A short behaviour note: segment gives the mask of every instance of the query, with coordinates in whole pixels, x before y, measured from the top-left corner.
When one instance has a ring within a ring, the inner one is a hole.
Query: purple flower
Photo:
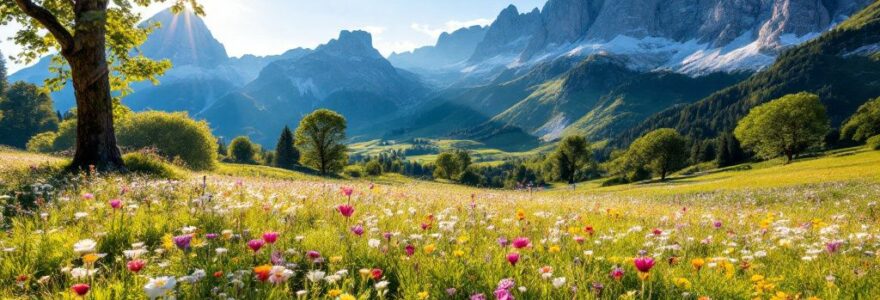
[[[499,237],[497,241],[500,246],[502,247],[506,247],[508,245],[508,241],[507,239],[503,237]]]
[[[501,290],[501,289],[505,290],[509,290],[513,288],[515,284],[514,280],[510,278],[507,278],[500,280],[496,289],[497,290]]]
[[[271,258],[270,258],[272,265],[278,266],[283,265],[285,264],[285,260],[281,252],[277,251],[276,251],[271,254]]]
[[[180,249],[185,250],[189,250],[192,238],[192,235],[188,234],[177,236],[176,236],[172,239],[176,246]]]
[[[361,236],[364,232],[364,228],[360,225],[356,225],[351,228],[351,232],[356,235],[359,236]]]
[[[825,244],[826,250],[828,253],[832,254],[838,251],[841,247],[843,243],[843,241],[837,240],[833,241],[832,241]]]
[[[720,221],[714,221],[713,224],[714,228],[719,229],[722,227],[722,222]]]
[[[217,238],[220,236],[216,233],[208,233],[207,235],[206,233],[206,238],[210,240],[212,240]]]

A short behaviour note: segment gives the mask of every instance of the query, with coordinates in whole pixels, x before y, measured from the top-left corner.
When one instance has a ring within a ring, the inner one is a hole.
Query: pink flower
[[[513,240],[512,244],[514,248],[519,249],[525,248],[530,246],[531,244],[529,239],[525,237],[518,237]]]
[[[82,195],[82,198],[85,200],[90,200],[94,199],[94,195],[91,193],[86,193]]]
[[[320,258],[321,258],[321,254],[319,252],[312,250],[308,251],[307,251],[306,255],[310,260],[314,261]]]
[[[349,187],[342,187],[341,190],[342,194],[346,196],[346,197],[350,197],[351,196],[353,192],[353,188]]]
[[[843,242],[839,240],[834,240],[836,241],[832,241],[825,244],[826,250],[828,253],[832,254],[838,251],[841,247],[843,243]]]
[[[277,241],[279,234],[278,232],[265,232],[267,233],[263,233],[262,237],[263,241],[264,241],[269,244],[273,244]]]
[[[507,259],[509,263],[513,266],[515,266],[518,261],[519,261],[520,257],[519,253],[514,252],[507,254]]]
[[[720,221],[714,221],[713,224],[713,226],[717,229],[721,228],[722,226],[722,222]]]
[[[113,199],[109,201],[109,205],[114,209],[119,209],[122,205],[122,201],[119,199]]]
[[[259,239],[253,239],[255,240],[250,240],[247,244],[247,245],[252,251],[256,252],[260,250],[265,244],[265,243],[263,240]]]
[[[658,228],[654,228],[652,231],[652,233],[656,236],[658,236],[662,234],[662,230]]]
[[[654,266],[655,262],[653,258],[645,256],[641,257],[639,257],[634,259],[633,263],[636,268],[639,272],[646,273],[650,271]]]
[[[350,205],[345,204],[341,204],[337,208],[341,215],[347,218],[348,218],[352,216],[354,211],[354,207]]]
[[[415,251],[415,247],[413,245],[409,244],[406,246],[405,247],[405,252],[407,256],[413,256]]]
[[[351,232],[356,235],[359,236],[361,236],[364,232],[364,228],[360,225],[356,225],[351,228]]]

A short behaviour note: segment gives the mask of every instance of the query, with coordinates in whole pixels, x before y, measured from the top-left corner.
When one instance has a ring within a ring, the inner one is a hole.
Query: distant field
[[[474,162],[480,164],[498,164],[508,159],[523,158],[528,158],[549,151],[552,145],[543,146],[529,151],[517,152],[510,152],[498,149],[491,148],[486,145],[479,142],[467,140],[431,140],[431,144],[437,147],[440,152],[457,149],[462,150],[467,150],[470,154]],[[404,150],[413,146],[413,144],[405,141],[391,141],[391,144],[385,145],[381,145],[380,139],[348,145],[354,155],[376,155],[394,150]],[[408,156],[407,159],[421,163],[426,163],[433,162],[436,158],[437,154],[424,154]]]

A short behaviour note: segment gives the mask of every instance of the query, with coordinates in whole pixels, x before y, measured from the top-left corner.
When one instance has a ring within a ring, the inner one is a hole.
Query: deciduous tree
[[[804,92],[796,94],[791,94],[756,107],[751,110],[747,116],[740,120],[734,132],[736,137],[744,147],[752,150],[760,156],[768,159],[783,155],[786,159],[786,163],[791,162],[794,157],[808,148],[821,145],[826,134],[830,130],[829,121],[826,115],[826,110],[819,97],[813,94]]]
[[[72,82],[77,104],[76,150],[70,168],[83,169],[93,165],[100,169],[124,169],[124,164],[116,140],[113,113],[114,101],[110,90],[116,90],[124,94],[129,92],[129,83],[146,80],[157,82],[157,76],[163,74],[171,65],[169,61],[153,61],[136,51],[136,47],[142,44],[156,25],[138,26],[141,16],[133,11],[135,6],[147,6],[155,3],[172,2],[175,9],[179,11],[189,5],[197,14],[203,14],[202,7],[198,5],[197,0],[112,0],[95,0],[5,0],[0,3],[0,24],[17,23],[22,26],[11,38],[24,49],[16,56],[19,61],[29,63],[51,52],[57,52],[51,68],[57,76],[46,81],[47,86],[53,89],[60,89],[68,80]]]
[[[302,163],[316,169],[323,175],[341,171],[348,161],[347,148],[343,143],[346,137],[345,132],[347,125],[346,119],[341,115],[333,111],[325,109],[319,109],[304,117],[300,122],[295,134],[295,145],[301,152],[301,159]]]

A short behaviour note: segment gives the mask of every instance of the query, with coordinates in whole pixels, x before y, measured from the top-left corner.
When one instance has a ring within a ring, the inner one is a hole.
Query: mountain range
[[[729,130],[750,107],[790,92],[805,90],[820,93],[836,125],[869,97],[877,97],[878,44],[876,11],[878,4],[870,0],[549,0],[542,8],[523,13],[512,5],[501,11],[491,25],[466,27],[439,36],[436,44],[385,58],[374,49],[369,32],[343,30],[338,37],[314,49],[293,49],[279,55],[231,57],[198,16],[187,12],[175,15],[166,10],[144,22],[162,24],[138,50],[149,58],[170,60],[175,66],[160,79],[161,85],[137,84],[123,102],[135,110],[187,111],[194,117],[207,120],[217,135],[228,139],[245,134],[264,145],[272,145],[283,125],[295,125],[302,116],[319,107],[337,110],[348,118],[351,140],[412,138],[417,137],[467,139],[505,150],[527,150],[571,133],[620,147],[647,130],[669,126],[694,137],[707,138]],[[48,76],[49,57],[12,75],[9,79],[40,83]],[[53,93],[57,110],[67,110],[75,105],[70,90]]]

